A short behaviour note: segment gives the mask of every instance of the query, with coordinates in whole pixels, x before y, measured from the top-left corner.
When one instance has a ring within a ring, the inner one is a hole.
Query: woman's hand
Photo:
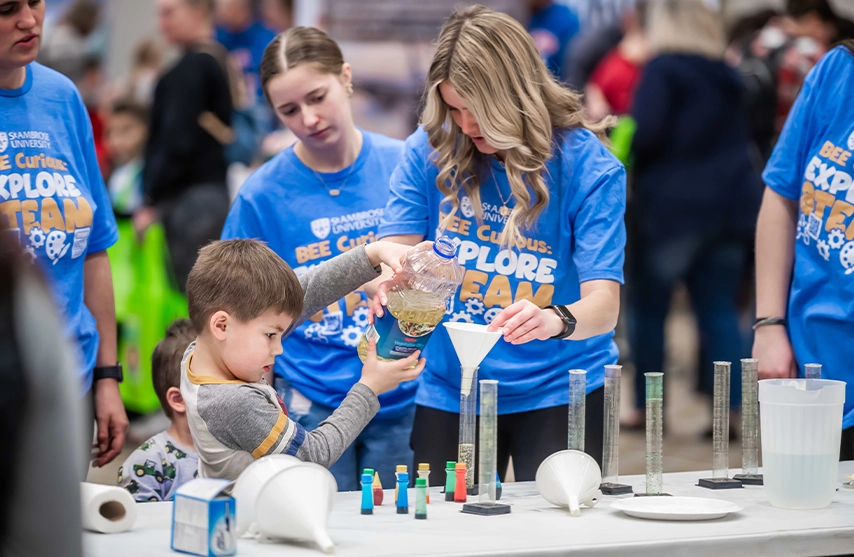
[[[492,331],[503,330],[504,340],[509,343],[517,345],[526,343],[533,340],[546,340],[564,331],[564,323],[553,310],[540,308],[528,300],[522,300],[509,306],[500,312],[490,324],[487,330]]]
[[[759,362],[759,379],[792,378],[797,377],[797,364],[794,357],[793,350],[786,331],[782,325],[770,325],[758,328],[755,332],[755,337],[752,354]]]

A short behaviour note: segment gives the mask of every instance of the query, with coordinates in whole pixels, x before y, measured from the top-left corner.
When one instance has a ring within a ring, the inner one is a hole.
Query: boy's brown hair
[[[181,365],[183,356],[187,348],[196,338],[196,331],[192,323],[187,319],[182,318],[172,322],[168,328],[164,337],[156,346],[152,354],[152,379],[155,392],[166,415],[171,419],[173,416],[173,412],[166,399],[166,394],[170,387],[180,387]]]
[[[234,240],[215,241],[201,249],[197,260],[188,276],[187,293],[190,319],[200,335],[207,329],[210,317],[218,311],[225,311],[242,322],[247,322],[270,310],[296,318],[301,315],[303,307],[303,290],[293,270],[279,256],[263,243],[255,240],[233,239]]]

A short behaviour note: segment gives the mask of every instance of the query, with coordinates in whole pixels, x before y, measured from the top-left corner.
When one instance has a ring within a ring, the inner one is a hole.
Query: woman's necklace
[[[328,192],[330,196],[335,197],[339,196],[341,192],[340,190],[345,186],[352,174],[354,170],[356,165],[356,160],[350,165],[350,170],[341,184],[338,188],[334,188],[330,189],[320,173],[313,169],[312,170],[316,177],[321,183]]]
[[[503,217],[507,217],[511,214],[511,209],[507,205],[512,198],[513,200],[513,195],[512,190],[509,197],[505,200],[500,189],[499,183],[494,174],[494,169],[490,166],[492,178],[499,196],[502,202],[502,205],[499,210],[499,214]]]

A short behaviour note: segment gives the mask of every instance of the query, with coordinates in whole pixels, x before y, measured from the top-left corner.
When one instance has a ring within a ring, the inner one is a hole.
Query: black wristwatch
[[[94,375],[93,377],[94,381],[98,381],[102,379],[115,379],[118,383],[122,383],[123,377],[122,366],[120,362],[117,362],[117,364],[113,366],[99,366],[94,368]]]
[[[576,327],[577,321],[575,317],[571,313],[566,306],[560,305],[550,305],[543,309],[551,309],[560,317],[564,324],[564,331],[561,333],[550,338],[553,339],[565,339],[573,334]]]

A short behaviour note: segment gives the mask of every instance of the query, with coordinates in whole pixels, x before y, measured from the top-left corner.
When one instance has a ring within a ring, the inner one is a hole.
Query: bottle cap
[[[369,474],[362,474],[361,477],[361,483],[365,484],[369,484],[372,483],[373,477],[373,475]]]
[[[408,472],[408,468],[407,465],[397,465],[396,468],[396,472],[399,473],[404,472]]]
[[[456,463],[455,469],[458,471],[462,470],[463,471],[467,470],[466,469],[466,463],[462,462],[458,463]]]
[[[416,481],[416,487],[427,487],[427,480],[424,478],[417,478]]]
[[[374,469],[366,468],[364,468],[362,473],[363,475],[366,474],[373,476],[375,472]]]
[[[454,461],[447,461],[446,464],[446,470],[455,470],[456,462]]]
[[[421,471],[428,471],[430,470],[430,466],[429,463],[419,463],[418,466],[418,470]]]
[[[400,472],[402,473],[398,473],[398,482],[401,483],[408,483],[409,479],[409,476],[407,472]]]

